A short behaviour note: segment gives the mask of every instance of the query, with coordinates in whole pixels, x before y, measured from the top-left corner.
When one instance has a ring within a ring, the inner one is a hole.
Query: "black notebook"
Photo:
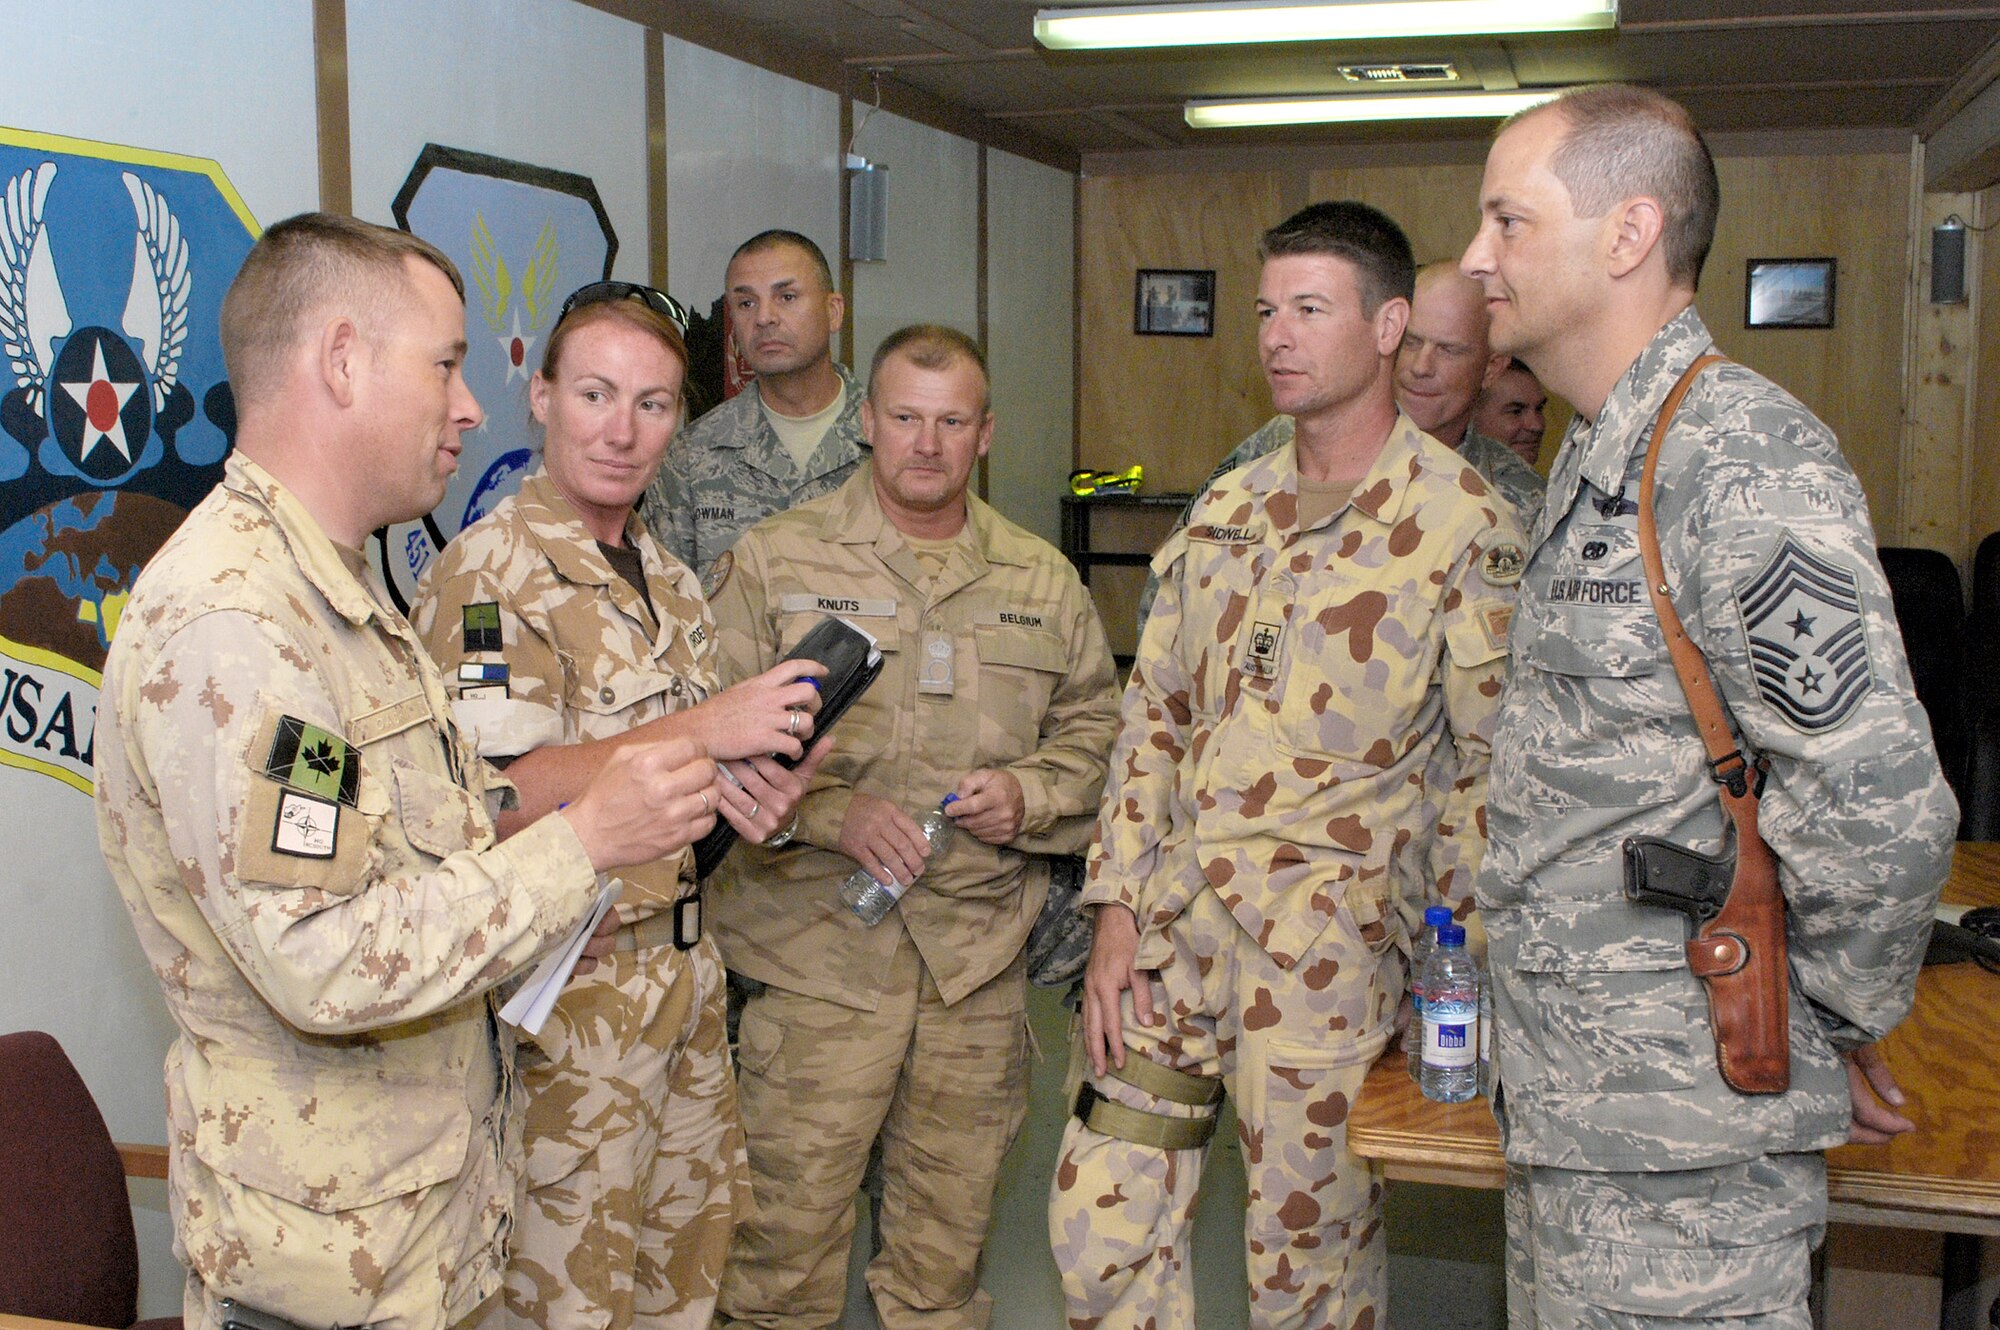
[[[882,656],[872,636],[840,619],[827,615],[782,660],[812,660],[827,666],[827,672],[819,681],[821,705],[814,719],[814,743],[830,732],[845,711],[865,692],[882,670]],[[719,817],[713,830],[694,846],[697,878],[706,879],[739,838],[735,828]],[[791,759],[780,756],[779,761],[788,768],[797,764]]]

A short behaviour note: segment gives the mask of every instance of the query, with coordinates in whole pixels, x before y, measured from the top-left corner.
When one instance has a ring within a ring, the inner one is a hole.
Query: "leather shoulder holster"
[[[1697,928],[1686,948],[1691,971],[1704,983],[1721,1076],[1742,1094],[1780,1094],[1789,1087],[1789,1030],[1785,908],[1774,857],[1758,828],[1758,804],[1764,776],[1763,762],[1753,762],[1737,744],[1703,656],[1688,634],[1672,603],[1663,568],[1654,513],[1655,472],[1668,425],[1700,372],[1725,358],[1711,353],[1697,359],[1674,386],[1656,419],[1644,463],[1638,506],[1638,538],[1651,601],[1661,624],[1674,668],[1704,743],[1721,803],[1735,831],[1735,858],[1730,890],[1720,913]]]

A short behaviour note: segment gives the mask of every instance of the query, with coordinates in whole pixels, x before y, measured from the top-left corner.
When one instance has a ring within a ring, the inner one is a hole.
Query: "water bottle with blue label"
[[[865,925],[872,927],[880,923],[898,902],[909,886],[892,878],[886,883],[875,878],[864,868],[857,868],[840,889],[840,899]],[[933,859],[943,850],[955,826],[944,810],[959,797],[951,793],[920,819],[918,824],[931,850]]]
[[[1478,1029],[1480,978],[1477,963],[1466,950],[1464,928],[1453,923],[1439,927],[1437,945],[1428,959],[1423,974],[1424,1007],[1421,1091],[1427,1099],[1454,1104],[1472,1099],[1478,1091]]]
[[[1410,969],[1411,1020],[1404,1033],[1404,1045],[1410,1077],[1414,1081],[1420,1080],[1423,1039],[1423,999],[1422,978],[1425,962],[1435,949],[1437,928],[1452,921],[1452,911],[1448,906],[1434,905],[1426,908],[1422,926],[1413,944]]]

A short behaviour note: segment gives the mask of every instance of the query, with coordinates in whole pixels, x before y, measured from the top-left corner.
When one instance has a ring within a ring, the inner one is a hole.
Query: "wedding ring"
[[[787,731],[788,737],[792,737],[796,738],[797,722],[799,714],[796,710],[789,712]]]
[[[753,819],[758,816],[761,808],[760,802],[754,802],[748,816]]]
[[[699,791],[698,792],[703,804],[703,815],[706,816],[711,812],[711,806],[709,798],[705,790]]]

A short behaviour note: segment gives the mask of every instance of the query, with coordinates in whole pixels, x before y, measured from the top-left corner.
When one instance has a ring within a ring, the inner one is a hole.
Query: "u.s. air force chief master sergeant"
[[[1478,885],[1498,1008],[1496,1053],[1508,1160],[1509,1318],[1518,1327],[1807,1326],[1808,1251],[1825,1223],[1824,1148],[1848,1138],[1881,1140],[1912,1125],[1874,1099],[1890,1083],[1868,1047],[1906,1012],[1957,819],[1907,667],[1861,488],[1829,429],[1781,388],[1738,364],[1708,364],[1695,378],[1659,449],[1655,505],[1663,581],[1749,759],[1768,762],[1761,829],[1777,860],[1790,957],[1789,1091],[1742,1095],[1723,1080],[1681,915],[1624,900],[1620,848],[1630,836],[1656,836],[1706,854],[1725,846],[1718,790],[1650,597],[1637,533],[1646,447],[1668,394],[1713,342],[1692,304],[1720,204],[1715,165],[1684,109],[1655,92],[1611,86],[1578,91],[1516,118],[1494,140],[1481,188],[1481,227],[1461,264],[1486,289],[1495,349],[1516,355],[1577,410],[1554,466],[1512,629],[1513,669],[1493,743],[1488,857]]]
[[[224,476],[139,577],[107,661],[96,740],[99,843],[179,1031],[165,1062],[171,1210],[190,1330],[218,1330],[226,1299],[300,1325],[432,1330],[462,1322],[499,1289],[522,1155],[510,1046],[483,996],[581,922],[596,896],[596,873],[670,855],[714,825],[702,796],[715,771],[696,745],[678,739],[620,753],[576,801],[496,845],[492,813],[511,791],[452,728],[450,703],[421,643],[365,567],[360,546],[371,530],[421,515],[438,503],[480,409],[465,386],[462,282],[448,259],[421,239],[343,217],[310,213],[272,226],[252,250],[223,303],[222,342],[240,423]],[[607,928],[590,946],[605,955],[614,941]]]

